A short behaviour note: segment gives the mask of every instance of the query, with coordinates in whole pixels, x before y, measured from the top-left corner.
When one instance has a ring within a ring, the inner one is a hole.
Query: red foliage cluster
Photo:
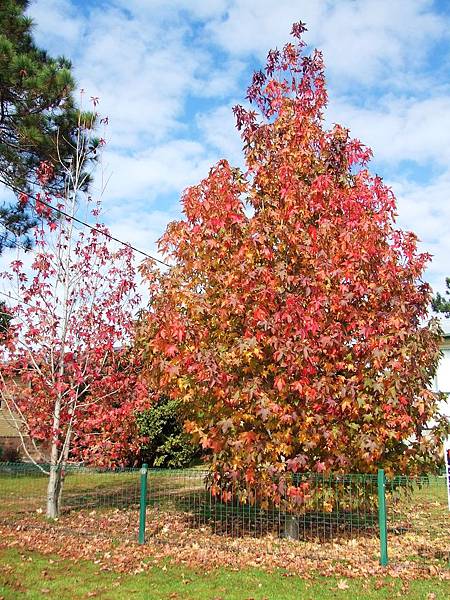
[[[132,349],[134,314],[140,300],[136,288],[132,250],[127,247],[113,249],[104,235],[106,229],[101,223],[87,233],[76,229],[70,217],[78,205],[78,200],[61,199],[60,205],[69,216],[50,222],[39,211],[38,197],[35,207],[42,219],[34,231],[35,240],[34,259],[30,268],[21,260],[12,261],[10,270],[2,275],[12,290],[11,320],[6,338],[0,348],[0,377],[2,398],[14,415],[22,433],[51,450],[51,464],[63,465],[70,458],[90,464],[113,466],[128,464],[136,460],[140,442],[134,417],[135,411],[148,404],[147,388],[140,381],[138,360]],[[93,212],[98,215],[97,204]]]

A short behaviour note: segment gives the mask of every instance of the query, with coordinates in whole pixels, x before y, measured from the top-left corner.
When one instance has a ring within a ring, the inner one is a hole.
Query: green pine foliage
[[[32,36],[32,21],[24,14],[30,0],[1,0],[0,5],[0,182],[16,193],[32,191],[36,181],[36,169],[44,160],[54,167],[54,177],[49,183],[50,191],[60,191],[64,185],[64,175],[62,165],[75,154],[74,141],[80,133],[80,116],[73,97],[75,82],[71,72],[71,63],[64,57],[53,58],[35,45]],[[20,237],[23,243],[30,244],[25,235],[34,221],[26,205],[17,204],[0,206],[0,252],[3,247],[13,245]],[[81,120],[82,127],[92,127],[95,123],[96,114]]]
[[[10,323],[12,316],[10,312],[7,307],[6,303],[0,300],[0,343],[7,333],[9,329]]]
[[[180,402],[176,400],[171,400],[166,397],[162,397],[157,404],[136,416],[140,435],[146,440],[141,447],[141,460],[153,467],[179,468],[191,465],[200,456],[199,448],[193,444],[189,436],[183,430],[180,412]]]
[[[444,296],[438,292],[432,300],[432,307],[435,312],[444,313],[446,317],[450,318],[450,277],[446,277],[446,285],[447,289]]]

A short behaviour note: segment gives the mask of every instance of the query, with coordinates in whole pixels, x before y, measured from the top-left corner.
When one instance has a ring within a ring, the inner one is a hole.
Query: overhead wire
[[[118,239],[95,227],[78,219],[51,205],[39,199],[39,201],[56,210],[68,218],[73,220],[104,235],[109,238],[122,244],[139,253],[143,254],[149,258],[169,267],[169,265],[152,256],[147,254],[143,251],[136,249],[131,245]],[[32,246],[26,246],[16,241],[13,248],[9,249],[19,248],[26,253],[30,253],[37,255],[40,253]],[[15,302],[34,308],[32,305],[22,299],[15,297],[10,293],[7,293],[0,290],[0,295],[1,295]],[[2,226],[7,230],[15,235],[15,233],[2,222]],[[1,311],[0,314],[8,314]]]
[[[129,248],[133,251],[142,255],[162,265],[170,268],[171,265],[130,244],[114,236],[109,233],[98,228],[74,216],[42,199],[27,193],[27,197],[33,199],[34,201],[42,204],[53,211],[57,212],[61,215],[68,219],[78,223],[83,226],[88,228],[95,232],[105,236],[109,239]],[[24,193],[17,188],[11,187],[18,193]]]

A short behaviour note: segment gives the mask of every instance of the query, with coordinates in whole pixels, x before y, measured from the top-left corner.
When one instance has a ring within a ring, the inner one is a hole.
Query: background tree
[[[438,292],[432,300],[432,307],[435,312],[442,313],[448,318],[450,318],[450,300],[445,297]],[[446,285],[447,289],[445,293],[446,297],[450,295],[450,278],[446,278]]]
[[[42,449],[41,442],[50,449],[50,461],[47,504],[47,516],[52,518],[58,516],[65,466],[70,456],[92,462],[98,459],[103,464],[126,464],[134,448],[137,455],[139,441],[133,412],[146,407],[147,391],[139,384],[138,369],[130,349],[134,324],[134,311],[139,303],[131,248],[124,246],[114,250],[104,234],[108,230],[98,221],[94,229],[80,230],[73,219],[80,211],[84,215],[89,208],[90,197],[82,193],[85,144],[84,132],[80,133],[79,159],[65,166],[66,189],[64,195],[55,200],[44,188],[35,202],[34,210],[41,216],[33,231],[35,250],[30,272],[19,258],[12,262],[10,271],[2,274],[11,291],[12,304],[8,308],[12,316],[6,342],[0,349],[0,392],[4,403],[16,420],[25,451],[27,447],[25,437],[29,436],[38,454]],[[100,206],[98,202],[91,209],[93,216],[98,220]],[[66,214],[51,220],[51,214],[62,210]]]
[[[76,146],[75,140],[79,115],[73,101],[74,80],[71,73],[71,63],[63,57],[53,58],[35,45],[31,33],[33,22],[23,14],[29,4],[28,0],[3,0],[0,5],[0,182],[18,194],[31,191],[36,183],[35,173],[42,162],[46,162],[53,167],[52,176],[47,183],[55,193],[65,186],[65,172],[62,165],[74,155]],[[5,246],[14,245],[17,237],[25,238],[21,241],[30,244],[31,239],[26,237],[26,233],[33,224],[33,216],[29,213],[27,205],[19,202],[15,205],[4,204],[0,209],[0,251]],[[99,140],[91,136],[92,158]]]
[[[417,253],[415,235],[395,228],[395,199],[390,189],[366,169],[371,152],[341,126],[324,129],[323,114],[327,99],[321,53],[304,54],[301,22],[292,29],[299,42],[269,53],[265,72],[255,73],[247,97],[257,110],[234,109],[244,143],[245,175],[222,160],[199,185],[189,188],[183,196],[184,219],[170,224],[159,245],[173,263],[169,270],[160,274],[150,264],[143,271],[150,284],[151,304],[140,334],[148,375],[153,387],[182,400],[189,432],[213,453],[212,468],[216,480],[225,477],[249,486],[265,486],[265,493],[276,497],[285,492],[285,483],[276,484],[279,477],[300,471],[331,472],[373,472],[382,465],[389,472],[428,472],[439,455],[441,436],[449,426],[438,414],[438,398],[429,387],[439,359],[438,334],[433,323],[424,324],[430,301],[430,287],[421,280],[428,255]],[[300,497],[303,491],[293,486],[287,492]],[[433,430],[426,429],[434,418]]]
[[[171,399],[163,396],[147,410],[137,414],[136,418],[139,435],[142,441],[140,452],[141,461],[155,467],[178,468],[185,467],[191,464],[200,454],[198,445],[193,444],[190,436],[184,432],[182,414],[180,410],[180,401]]]
[[[0,301],[0,344],[4,340],[7,335],[12,316],[5,302]]]

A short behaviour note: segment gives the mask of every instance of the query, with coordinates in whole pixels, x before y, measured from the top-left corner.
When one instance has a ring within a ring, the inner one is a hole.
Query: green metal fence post
[[[140,508],[139,531],[139,544],[145,544],[145,531],[146,519],[147,497],[147,483],[148,465],[144,462],[140,471]]]
[[[387,526],[386,503],[385,491],[386,483],[384,469],[378,469],[378,516],[379,524],[380,546],[380,564],[385,567],[388,563],[387,536]]]

